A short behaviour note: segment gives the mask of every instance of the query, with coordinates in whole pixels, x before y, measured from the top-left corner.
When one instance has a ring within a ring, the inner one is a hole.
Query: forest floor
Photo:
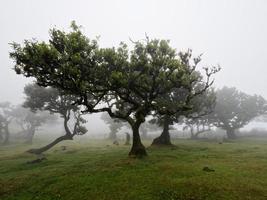
[[[261,200],[267,200],[267,138],[246,138],[221,144],[217,142],[182,140],[174,140],[175,147],[158,147],[148,148],[148,157],[140,159],[129,158],[127,154],[130,147],[122,145],[117,146],[111,145],[109,141],[80,143],[75,141],[66,142],[58,145],[44,155],[48,158],[41,163],[29,164],[26,162],[36,158],[25,152],[31,146],[23,145],[16,146],[12,145],[0,147],[0,200],[7,200],[90,200],[207,200],[218,200],[222,199],[229,200],[246,200],[250,199]],[[66,146],[66,150],[62,150],[62,145]],[[145,141],[146,146],[149,146],[149,141]]]

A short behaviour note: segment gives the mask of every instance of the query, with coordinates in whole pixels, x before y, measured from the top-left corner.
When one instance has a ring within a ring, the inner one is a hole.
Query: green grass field
[[[31,146],[0,146],[0,200],[29,200],[33,199],[48,200],[66,199],[77,200],[87,199],[92,200],[182,200],[224,199],[228,200],[237,199],[243,200],[250,199],[260,200],[267,199],[267,139],[260,138],[258,139],[242,139],[232,142],[220,144],[216,142],[181,140],[174,141],[176,148],[148,148],[149,157],[141,159],[128,158],[129,146],[107,146],[108,140],[100,143],[92,142],[80,144],[74,141],[60,144],[46,154],[48,160],[34,164],[26,164],[26,162],[36,158],[24,152]],[[208,172],[201,170],[207,166],[216,172]],[[65,151],[60,150],[62,145],[68,146]],[[149,141],[144,143],[149,147]]]

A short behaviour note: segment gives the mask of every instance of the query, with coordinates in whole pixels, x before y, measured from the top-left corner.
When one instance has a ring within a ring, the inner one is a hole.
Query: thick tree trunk
[[[48,150],[60,142],[66,140],[72,140],[74,135],[75,134],[72,134],[68,126],[69,117],[64,117],[64,127],[66,134],[63,136],[59,137],[49,144],[43,147],[36,149],[31,149],[27,151],[27,152],[35,154],[41,154],[46,151]]]
[[[170,139],[169,127],[170,123],[170,117],[166,115],[164,119],[164,122],[163,131],[160,136],[154,139],[151,145],[172,145]]]
[[[226,132],[228,139],[236,139],[235,130],[236,129],[227,129]]]
[[[129,156],[135,156],[139,157],[146,156],[147,154],[146,150],[143,144],[142,144],[139,132],[139,128],[141,123],[137,122],[133,125],[132,126],[133,136],[132,145],[131,149],[129,153]]]
[[[74,139],[70,136],[66,135],[59,137],[49,144],[41,148],[35,149],[31,149],[27,151],[27,152],[35,154],[41,154],[46,151],[48,150],[60,142],[66,140],[70,140]]]

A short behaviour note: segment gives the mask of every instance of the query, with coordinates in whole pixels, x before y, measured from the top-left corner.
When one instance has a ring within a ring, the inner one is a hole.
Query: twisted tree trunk
[[[171,141],[170,140],[169,125],[170,127],[170,116],[166,115],[165,116],[164,118],[163,131],[160,136],[154,139],[151,145],[172,145]]]
[[[133,156],[142,157],[147,155],[146,149],[145,148],[141,141],[140,135],[139,132],[139,128],[142,122],[138,121],[136,122],[132,125],[133,136],[132,145],[131,149],[129,153],[129,156]]]
[[[36,149],[31,149],[27,151],[27,152],[35,154],[41,154],[46,151],[50,149],[54,146],[62,141],[66,140],[70,140],[74,139],[70,136],[66,135],[59,137],[49,144],[43,147]]]
[[[43,147],[36,149],[31,149],[27,151],[27,152],[35,154],[41,154],[46,151],[50,149],[57,144],[62,141],[67,140],[72,140],[75,134],[75,132],[73,133],[72,134],[68,126],[69,117],[67,116],[65,116],[64,119],[64,127],[66,134],[63,136],[61,136],[59,137],[49,144]]]

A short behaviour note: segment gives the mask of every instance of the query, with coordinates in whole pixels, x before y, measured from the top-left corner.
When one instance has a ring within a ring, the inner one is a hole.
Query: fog
[[[225,85],[235,87],[250,94],[259,94],[267,98],[267,84],[266,79],[267,69],[266,65],[267,61],[267,25],[266,21],[267,5],[266,0],[238,0],[234,1],[224,0],[219,1],[207,0],[172,0],[148,0],[144,1],[116,0],[112,1],[104,0],[90,1],[48,0],[44,1],[28,0],[10,0],[1,2],[0,13],[1,34],[0,41],[0,85],[1,101],[9,101],[16,105],[23,101],[23,86],[33,80],[25,77],[16,75],[13,69],[13,64],[9,56],[10,47],[9,43],[14,41],[20,43],[25,39],[35,38],[39,40],[48,40],[48,30],[53,27],[63,28],[67,30],[72,20],[83,26],[83,30],[90,39],[100,35],[100,43],[104,46],[117,46],[121,40],[129,44],[129,38],[136,40],[143,39],[146,34],[153,38],[169,39],[172,46],[178,50],[193,49],[194,56],[203,53],[203,60],[201,65],[206,66],[219,65],[223,68],[216,76],[215,87],[221,87]],[[95,128],[107,130],[105,125],[101,122],[99,118],[91,115],[88,119],[89,132],[93,132]]]
[[[267,0],[1,0],[0,11],[0,200],[30,199],[81,200],[87,199],[102,200],[142,199],[151,200],[184,200],[195,199],[256,200],[267,199],[267,12]]]

